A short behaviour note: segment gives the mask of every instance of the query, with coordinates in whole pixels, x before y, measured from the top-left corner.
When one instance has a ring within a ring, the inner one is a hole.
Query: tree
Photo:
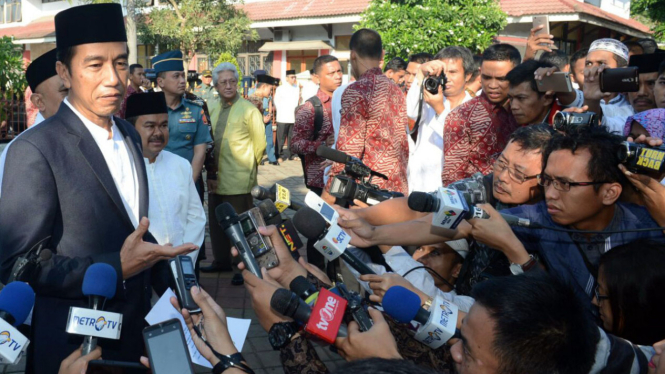
[[[363,12],[361,21],[356,28],[370,28],[379,32],[382,38],[386,61],[395,57],[407,58],[411,54],[422,52],[436,53],[445,46],[458,45],[467,47],[475,54],[480,53],[491,44],[494,36],[507,25],[506,15],[501,9],[497,0],[372,0],[369,7]]]
[[[140,39],[147,44],[164,45],[169,49],[180,49],[183,53],[187,67],[198,48],[203,48],[209,55],[216,55],[222,52],[235,53],[246,39],[255,40],[259,37],[256,31],[250,29],[251,22],[244,11],[237,7],[238,3],[231,0],[164,0],[164,6],[152,8],[149,12],[137,12],[137,25]]]
[[[238,84],[240,87],[243,77],[242,70],[239,65],[236,58],[231,54],[227,52],[222,52],[219,57],[215,63],[215,67],[216,66],[221,63],[225,62],[229,62],[235,65],[239,75]]]
[[[656,39],[663,40],[665,37],[665,0],[631,0],[631,16],[643,17],[650,21],[652,28],[652,30]]]
[[[10,98],[15,95],[22,97],[23,94],[27,87],[27,82],[25,78],[24,63],[22,56],[22,49],[21,45],[17,45],[12,42],[12,38],[8,36],[3,36],[0,40],[0,87],[3,97]]]

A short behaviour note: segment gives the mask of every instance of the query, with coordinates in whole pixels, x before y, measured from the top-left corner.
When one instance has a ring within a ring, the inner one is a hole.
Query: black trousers
[[[277,159],[281,158],[284,160],[291,158],[292,154],[291,155],[290,147],[292,142],[292,138],[294,123],[283,123],[277,122],[277,126],[276,137],[277,135],[275,153]],[[287,139],[288,139],[288,146],[285,150],[283,148]]]
[[[210,219],[209,226],[212,249],[214,257],[214,264],[221,266],[224,271],[232,271],[232,263],[238,263],[240,260],[232,261],[232,257],[230,251],[232,246],[223,229],[215,219]],[[215,217],[215,209],[220,205],[226,202],[230,203],[238,214],[247,211],[253,207],[253,199],[250,194],[232,195],[219,195],[211,193],[208,196],[209,217]]]

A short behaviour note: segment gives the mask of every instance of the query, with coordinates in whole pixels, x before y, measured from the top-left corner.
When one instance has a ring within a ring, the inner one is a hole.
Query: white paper
[[[170,302],[170,297],[177,297],[169,287],[145,318],[148,323],[152,325],[174,318],[178,318],[182,325],[184,332],[187,346],[188,346],[191,358],[193,363],[210,368],[213,368],[209,361],[202,356],[196,347],[193,341],[189,330],[186,325],[185,321],[181,314]],[[227,317],[227,323],[230,336],[237,350],[241,352],[249,330],[251,320],[245,319],[239,319]]]

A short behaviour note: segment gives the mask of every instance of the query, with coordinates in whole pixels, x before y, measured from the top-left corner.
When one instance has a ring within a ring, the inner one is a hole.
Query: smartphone
[[[548,76],[544,76],[541,80],[537,81],[538,91],[541,92],[551,91],[558,92],[572,92],[573,88],[570,76],[570,74],[566,72],[556,72]]]
[[[200,308],[194,301],[191,295],[191,288],[198,285],[194,268],[194,264],[190,256],[184,255],[179,255],[170,260],[170,264],[177,295],[180,306],[193,313],[197,313],[201,312]]]
[[[332,224],[337,222],[339,215],[336,210],[322,199],[315,192],[309,191],[305,197],[305,201],[306,205],[320,213],[329,224]]]
[[[143,336],[150,363],[151,369],[154,374],[194,374],[193,368],[181,323],[179,320],[174,318],[145,328],[143,331]]]
[[[150,369],[137,362],[129,362],[106,360],[90,360],[86,370],[86,374],[115,374],[124,373],[125,371],[134,373],[137,370],[148,372]]]
[[[620,68],[606,69],[601,72],[599,77],[600,83],[600,88],[601,92],[635,92],[639,91],[639,72],[637,67],[626,67]]]
[[[240,224],[246,239],[259,266],[268,269],[272,269],[280,264],[270,237],[261,235],[258,231],[258,227],[265,227],[265,222],[262,214],[260,208],[255,207],[239,215]]]
[[[533,28],[535,28],[539,26],[544,25],[545,26],[541,29],[535,32],[536,36],[541,34],[548,35],[550,34],[549,20],[547,15],[543,15],[545,16],[533,16]],[[539,45],[543,46],[547,46],[550,44],[548,43],[541,43]]]

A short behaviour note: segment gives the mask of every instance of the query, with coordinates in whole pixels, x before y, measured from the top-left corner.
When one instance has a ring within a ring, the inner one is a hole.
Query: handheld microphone
[[[285,244],[296,261],[299,259],[300,255],[298,251],[303,245],[302,241],[301,241],[297,231],[289,219],[284,219],[271,200],[263,200],[257,205],[265,221],[266,225],[275,225]]]
[[[318,213],[310,208],[303,208],[294,215],[293,221],[296,229],[308,239],[317,241],[314,246],[328,261],[332,261],[339,257],[343,259],[352,267],[361,274],[376,274],[372,269],[354,255],[346,250],[346,249],[352,238],[335,223],[328,225],[324,218]]]
[[[415,321],[421,324],[414,337],[417,340],[433,349],[439,348],[455,335],[458,312],[458,307],[454,304],[438,296],[433,300],[429,311],[422,309],[420,297],[411,291],[401,286],[392,286],[385,294],[382,301],[382,305],[386,313],[401,323],[407,323]]]
[[[247,270],[251,272],[259,278],[262,279],[261,271],[259,266],[244,235],[243,231],[239,223],[239,218],[233,207],[227,202],[226,202],[216,208],[215,214],[220,226],[224,229],[226,235],[238,251]]]
[[[383,179],[388,180],[387,176],[381,173],[374,171],[368,166],[364,164],[361,160],[357,158],[335,149],[322,145],[317,148],[316,154],[320,157],[339,163],[345,164],[345,170],[353,175],[360,176],[375,176]]]
[[[323,146],[319,146],[316,151],[316,155],[323,158],[330,160],[334,162],[345,164],[351,162],[353,159],[353,157],[349,156],[345,153],[329,147]]]
[[[285,289],[278,289],[273,295],[271,299],[271,307],[277,312],[287,317],[289,317],[305,325],[304,330],[308,333],[324,341],[329,344],[333,344],[337,337],[344,337],[348,336],[347,326],[342,322],[347,304],[345,299],[324,288],[322,288],[316,301],[312,308],[295,294]]]
[[[88,267],[84,276],[82,288],[83,295],[88,296],[89,303],[88,308],[71,307],[66,332],[85,336],[81,354],[86,355],[96,348],[98,338],[120,339],[122,320],[122,314],[103,311],[106,300],[113,298],[116,292],[117,272],[111,265],[104,263],[94,263]]]
[[[14,364],[18,362],[21,354],[25,349],[29,343],[28,339],[15,328],[24,323],[34,306],[35,296],[33,289],[26,283],[16,281],[8,284],[4,287],[0,293],[0,358],[2,358],[3,363]]]
[[[448,229],[455,229],[462,220],[476,218],[486,219],[490,216],[482,209],[472,205],[463,197],[465,196],[455,189],[439,187],[434,193],[417,192],[413,192],[409,195],[408,202],[409,208],[415,211],[430,213],[434,213],[432,224],[436,226]],[[540,227],[536,224],[529,221],[531,220],[501,213],[502,217],[507,221],[509,225],[534,228]]]
[[[250,192],[253,197],[258,200],[272,200],[279,211],[282,212],[288,208],[292,210],[296,211],[303,207],[303,205],[294,201],[291,201],[290,196],[290,191],[286,188],[276,183],[274,186],[269,189],[258,185],[253,187]]]
[[[303,300],[309,305],[312,305],[318,296],[318,291],[304,276],[298,276],[292,280],[289,286],[289,288],[292,292]]]

